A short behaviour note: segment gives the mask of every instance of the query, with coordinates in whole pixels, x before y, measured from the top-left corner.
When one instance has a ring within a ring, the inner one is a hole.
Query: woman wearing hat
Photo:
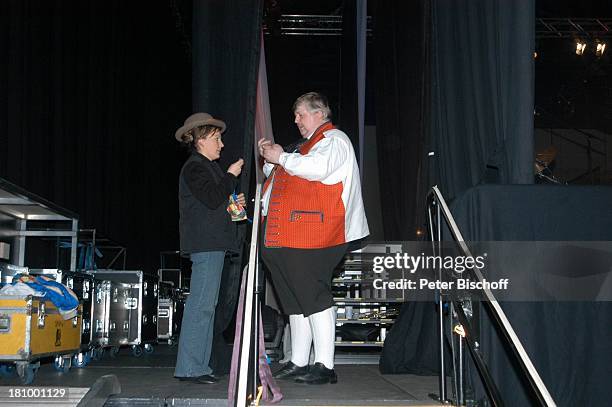
[[[228,198],[236,188],[243,164],[243,159],[238,159],[224,172],[217,162],[223,147],[222,134],[226,128],[225,122],[213,118],[209,113],[195,113],[186,119],[183,126],[176,131],[175,137],[192,152],[182,167],[179,178],[180,246],[182,255],[189,256],[192,262],[192,271],[189,296],[186,302],[181,330],[176,367],[174,376],[180,380],[201,383],[214,383],[218,380],[213,376],[209,363],[212,345],[215,307],[217,302],[225,255],[226,251],[238,251],[240,246],[237,240],[236,228],[227,210]],[[242,193],[238,195],[238,203],[245,205],[245,197]]]

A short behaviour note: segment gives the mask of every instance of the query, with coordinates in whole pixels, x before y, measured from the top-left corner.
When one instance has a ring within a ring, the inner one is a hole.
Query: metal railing
[[[464,368],[463,363],[463,342],[465,342],[483,382],[486,391],[492,405],[497,406],[504,406],[504,401],[483,357],[476,330],[473,326],[477,318],[473,318],[471,310],[471,301],[467,299],[452,298],[441,289],[438,293],[438,322],[440,354],[440,401],[447,401],[446,388],[445,337],[444,308],[445,304],[449,305],[449,313],[451,333],[451,347],[453,355],[453,378],[457,405],[463,405],[465,401],[463,381]],[[493,317],[493,322],[503,334],[503,338],[520,364],[522,373],[529,384],[536,398],[542,406],[557,406],[539,375],[507,317],[491,291],[484,285],[481,304],[488,309]],[[432,247],[436,254],[440,253],[442,249],[443,233],[442,226],[444,222],[460,252],[465,256],[472,256],[470,251],[438,187],[434,185],[427,197],[427,210]],[[474,267],[471,271],[478,282],[484,282],[483,274]],[[453,335],[457,335],[459,339],[458,349],[455,350]],[[457,350],[459,354],[459,364],[458,369],[455,362]],[[441,282],[442,272],[439,268],[437,277]],[[458,322],[454,323],[455,316]]]

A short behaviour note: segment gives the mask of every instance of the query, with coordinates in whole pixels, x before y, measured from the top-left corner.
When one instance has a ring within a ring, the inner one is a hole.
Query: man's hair
[[[315,92],[309,92],[304,94],[297,98],[293,105],[293,112],[295,112],[299,106],[303,104],[309,112],[314,113],[312,112],[320,111],[323,115],[325,120],[330,120],[332,115],[327,98],[323,95],[319,93]]]

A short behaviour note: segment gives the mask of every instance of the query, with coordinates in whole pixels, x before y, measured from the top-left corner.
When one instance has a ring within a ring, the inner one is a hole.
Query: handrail
[[[529,382],[534,393],[542,406],[556,406],[555,402],[530,359],[514,329],[492,292],[483,284],[482,292],[485,299],[482,303],[491,311],[495,321],[502,332],[504,337],[512,349],[520,364],[524,374]],[[438,222],[438,239],[441,240],[440,230],[441,220],[439,216],[442,215],[455,241],[465,256],[472,256],[470,251],[440,191],[437,186],[433,186],[427,196],[428,208],[430,209],[435,205],[437,206]],[[473,340],[469,340],[471,335],[466,335],[468,347],[477,364],[479,371],[483,377],[487,391],[495,404],[500,406],[501,400],[496,400],[498,396],[494,395],[497,391],[496,386],[491,386],[492,380],[488,373],[485,362],[480,357],[480,351]],[[460,304],[457,300],[456,310],[461,324],[468,324],[467,319]],[[471,269],[475,277],[480,283],[485,279],[479,269]],[[433,231],[432,220],[430,215],[430,230]],[[435,238],[432,234],[432,244]]]

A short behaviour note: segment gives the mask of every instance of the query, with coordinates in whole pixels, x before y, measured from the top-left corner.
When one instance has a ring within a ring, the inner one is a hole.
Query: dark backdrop
[[[609,378],[612,373],[612,345],[608,339],[612,334],[612,302],[596,300],[588,301],[501,302],[501,306],[533,363],[556,403],[560,406],[595,406],[609,404]],[[593,187],[540,185],[514,185],[510,186],[489,185],[468,189],[449,206],[466,241],[612,241],[612,187]],[[527,383],[519,377],[520,368],[511,350],[502,339],[503,335],[495,327],[492,314],[482,312],[478,321],[480,350],[507,406],[537,405]],[[479,398],[486,398],[476,369],[468,356],[469,376]],[[493,281],[500,277],[496,270],[489,270],[487,278]],[[596,270],[584,269],[585,275]]]
[[[193,111],[206,111],[226,121],[227,127],[223,137],[225,146],[219,163],[224,169],[240,157],[245,161],[240,179],[240,191],[249,197],[249,188],[252,174],[255,109],[255,102],[260,50],[262,7],[261,1],[241,2],[209,0],[193,2]],[[240,254],[231,258],[226,258],[221,289],[215,315],[215,335],[213,341],[210,366],[218,374],[229,373],[232,350],[226,343],[223,333],[228,327],[235,315],[235,306],[237,302],[242,264],[249,260]],[[244,239],[247,234],[247,222],[240,222],[238,239]],[[233,329],[228,329],[231,337]]]
[[[174,139],[174,131],[191,111],[191,62],[185,47],[185,38],[176,27],[180,10],[173,9],[169,2],[121,1],[43,1],[11,0],[0,2],[0,95],[0,158],[0,176],[79,214],[81,227],[96,227],[98,231],[128,247],[128,267],[154,271],[158,266],[160,250],[176,249],[178,244],[177,178],[183,155]]]
[[[334,122],[334,124],[344,131],[352,142],[358,161],[360,156],[359,133],[358,100],[358,82],[357,73],[358,69],[357,50],[358,43],[357,26],[357,1],[344,1],[342,11],[342,36],[340,50],[340,57],[339,104],[337,112]],[[363,163],[359,162],[360,167],[363,171]]]
[[[240,179],[240,191],[249,196],[250,176],[252,172],[252,164],[255,110],[255,99],[260,50],[262,7],[262,1],[239,2],[210,0],[193,2],[193,111],[205,111],[225,121],[228,126],[224,135],[224,148],[219,161],[223,169],[242,157],[245,162]],[[245,237],[245,222],[239,224],[240,238]]]
[[[338,90],[340,56],[338,52],[342,37],[283,37],[272,34],[265,37],[265,49],[266,55],[270,104],[274,134],[276,141],[282,145],[286,145],[296,141],[301,137],[294,123],[292,106],[296,98],[304,93],[311,91],[320,91],[328,97],[332,111],[332,121],[336,120],[338,112],[339,88]]]
[[[421,0],[412,2],[379,0],[374,2],[375,36],[374,64],[368,67],[376,85],[376,124],[381,205],[385,240],[415,240],[417,228],[425,211],[419,210],[424,200],[420,170],[424,154],[423,147],[428,134],[426,110],[428,97],[428,74],[429,60],[428,55],[430,22],[429,17],[429,0]]]
[[[535,0],[503,1],[478,0],[456,1],[432,0],[432,15],[431,148],[435,152],[434,179],[447,199],[452,199],[463,190],[481,183],[520,184],[533,183],[533,62],[535,15]]]

